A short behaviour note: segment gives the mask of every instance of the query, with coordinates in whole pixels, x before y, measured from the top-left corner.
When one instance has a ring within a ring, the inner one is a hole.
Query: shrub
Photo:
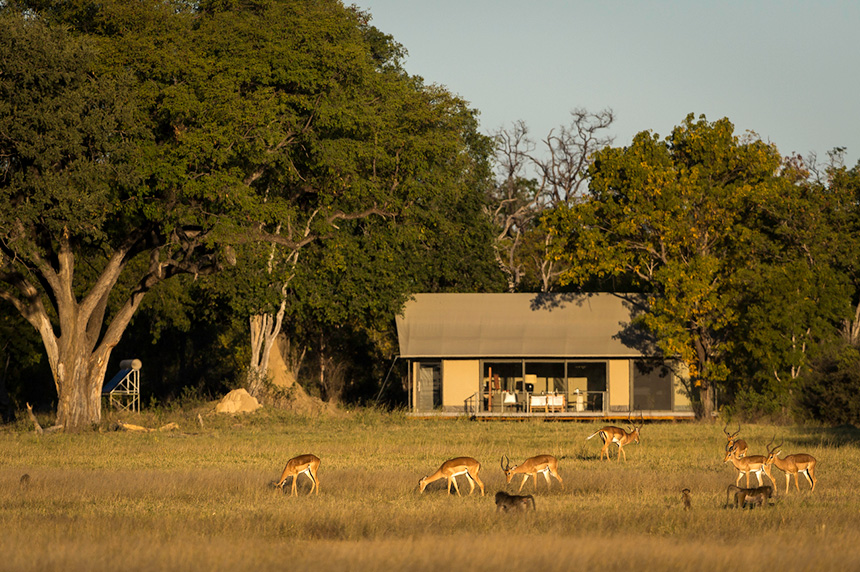
[[[796,398],[801,415],[807,418],[829,424],[860,424],[860,348],[849,345],[842,345],[825,352],[811,364],[810,370],[801,378],[801,392]]]

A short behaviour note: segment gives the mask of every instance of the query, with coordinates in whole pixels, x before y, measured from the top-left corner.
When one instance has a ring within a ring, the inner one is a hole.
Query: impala
[[[522,474],[523,476],[518,492],[521,491],[526,482],[530,476],[534,477],[535,490],[537,490],[537,475],[542,474],[546,480],[549,489],[551,486],[550,474],[556,478],[564,489],[563,481],[557,471],[558,461],[553,455],[539,455],[525,460],[522,464],[511,467],[507,455],[503,455],[501,462],[501,467],[506,477],[506,482],[510,484],[515,474]]]
[[[783,460],[777,456],[781,451],[782,442],[772,449],[768,448],[768,454],[766,460],[768,466],[775,465],[784,472],[786,481],[786,487],[785,492],[788,493],[790,477],[793,474],[796,488],[800,492],[798,481],[798,473],[803,473],[807,480],[811,486],[813,492],[817,481],[814,473],[817,462],[815,458],[807,454],[794,454],[786,456]]]
[[[741,429],[740,424],[738,424],[738,429],[735,433],[731,434],[727,431],[727,423],[723,430],[727,438],[727,443],[725,448],[726,452],[733,448],[737,449],[739,457],[744,457],[748,450],[748,446],[745,440],[737,438]]]
[[[317,472],[321,460],[313,454],[305,454],[293,458],[288,461],[276,486],[282,488],[288,478],[292,477],[291,490],[291,496],[297,496],[297,491],[296,482],[299,475],[304,474],[308,476],[312,482],[311,490],[309,494],[316,492],[317,495],[319,491]]]
[[[587,441],[599,434],[603,442],[603,446],[601,450],[600,459],[602,460],[605,454],[608,461],[610,459],[608,448],[614,442],[618,447],[618,459],[619,461],[623,452],[625,461],[626,461],[626,452],[623,451],[623,447],[629,443],[640,443],[640,431],[643,419],[640,416],[640,426],[635,426],[628,415],[628,424],[632,430],[628,432],[616,426],[608,426],[601,429],[589,436]]]
[[[458,457],[444,462],[436,472],[431,475],[427,476],[419,480],[419,491],[423,493],[427,485],[430,483],[443,478],[447,479],[448,493],[450,495],[452,483],[459,497],[461,496],[455,476],[465,475],[471,486],[469,494],[473,494],[476,482],[480,488],[482,497],[484,494],[484,485],[478,476],[481,466],[479,462],[473,458],[469,457]]]
[[[732,448],[725,454],[724,463],[731,461],[735,468],[739,471],[736,482],[737,487],[742,475],[746,474],[746,487],[749,488],[749,477],[751,472],[755,473],[760,487],[764,485],[761,475],[762,471],[766,473],[776,488],[776,484],[766,462],[767,458],[765,456],[759,455],[739,457],[736,448]]]

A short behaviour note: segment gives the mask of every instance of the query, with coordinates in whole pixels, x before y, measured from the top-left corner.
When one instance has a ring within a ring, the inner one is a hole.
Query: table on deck
[[[565,396],[562,394],[545,394],[543,395],[531,395],[529,402],[529,410],[532,411],[542,409],[547,412],[552,412],[557,411],[562,413],[565,409]]]

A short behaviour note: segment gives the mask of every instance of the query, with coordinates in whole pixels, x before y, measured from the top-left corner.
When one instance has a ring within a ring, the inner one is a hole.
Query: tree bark
[[[714,385],[709,376],[711,371],[711,346],[706,340],[705,334],[693,327],[692,329],[697,332],[693,337],[693,345],[696,358],[697,385],[699,389],[698,393],[699,401],[699,407],[697,411],[697,417],[701,420],[711,420],[713,416],[714,406]]]
[[[713,418],[714,406],[714,388],[712,383],[708,382],[703,382],[699,389],[699,394],[701,405],[701,415],[700,419],[705,420],[710,420]]]
[[[846,319],[843,323],[843,335],[848,343],[855,346],[860,345],[860,302],[855,307],[855,311],[853,319]]]
[[[59,374],[56,378],[57,390],[59,399],[58,404],[56,425],[61,425],[69,431],[74,431],[97,425],[101,420],[101,391],[107,367],[107,359],[100,359],[95,356],[101,353],[111,353],[103,350],[87,357],[85,352],[81,351],[74,355],[69,355],[66,360],[61,360],[59,364]],[[66,363],[71,363],[71,367],[65,367]]]
[[[290,272],[281,287],[279,305],[275,314],[260,313],[250,316],[251,356],[247,380],[248,392],[256,398],[261,399],[272,349],[281,331],[286,308],[288,286],[293,276],[292,272],[298,260],[298,249],[294,249],[286,259],[290,267]],[[269,257],[267,271],[269,275],[273,274],[275,266],[276,245],[272,243]],[[279,226],[276,235],[281,231]]]
[[[58,401],[56,424],[64,427],[66,431],[77,431],[97,425],[101,420],[101,391],[105,378],[108,362],[113,349],[118,342],[139,302],[130,301],[129,307],[119,313],[112,321],[97,347],[93,347],[96,341],[91,332],[82,331],[80,324],[95,321],[101,326],[103,319],[102,315],[94,316],[81,310],[81,306],[69,299],[59,306],[61,337],[55,339],[52,329],[45,343],[56,386]]]
[[[274,315],[270,314],[258,314],[250,316],[251,347],[252,351],[247,380],[248,392],[253,396],[257,398],[261,397],[271,353],[281,329],[286,300],[282,299],[278,312]]]
[[[301,246],[293,245],[285,260],[288,270],[280,291],[280,301],[279,306],[275,314],[261,313],[250,316],[251,355],[247,379],[248,393],[259,400],[262,396],[272,349],[281,331],[286,308],[288,287],[292,279],[298,259]],[[272,277],[277,267],[277,261],[278,245],[273,242],[270,247],[267,265],[267,274]],[[282,226],[278,224],[274,232],[274,236],[280,236]],[[310,231],[309,222],[304,231],[303,237],[308,238]],[[315,218],[315,213],[310,218]]]

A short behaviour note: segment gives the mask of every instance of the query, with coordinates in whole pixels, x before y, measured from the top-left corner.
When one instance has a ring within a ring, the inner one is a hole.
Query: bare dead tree
[[[514,123],[511,128],[498,131],[495,136],[498,183],[492,191],[488,205],[485,210],[498,229],[494,244],[495,258],[507,278],[509,292],[514,292],[525,274],[523,261],[519,256],[523,235],[530,227],[537,211],[538,199],[537,189],[533,181],[528,178],[526,172],[530,162],[529,155],[534,149],[534,143],[528,136],[528,126],[521,120]]]
[[[541,196],[546,206],[550,208],[562,204],[570,204],[581,197],[587,187],[586,180],[593,153],[613,142],[613,137],[604,134],[614,120],[614,113],[608,109],[595,113],[591,113],[581,107],[571,111],[570,125],[562,126],[557,131],[553,129],[543,141],[545,154],[542,158],[531,154],[529,158],[540,174],[540,186]]]
[[[515,122],[510,129],[501,129],[495,136],[498,183],[492,192],[487,212],[499,230],[495,243],[496,260],[508,278],[508,289],[513,292],[528,275],[533,275],[542,292],[551,291],[563,269],[547,255],[552,243],[552,237],[540,228],[539,220],[543,212],[564,205],[571,205],[582,198],[587,191],[587,174],[594,152],[612,143],[613,138],[606,134],[614,119],[613,111],[607,109],[594,114],[578,107],[571,112],[571,123],[550,131],[540,147],[530,138],[527,125],[522,121]]]

